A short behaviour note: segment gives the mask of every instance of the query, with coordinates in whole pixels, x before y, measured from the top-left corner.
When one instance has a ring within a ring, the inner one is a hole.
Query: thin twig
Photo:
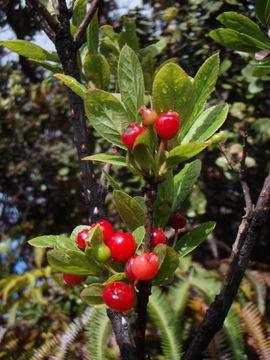
[[[183,360],[192,360],[199,359],[202,353],[207,347],[215,334],[221,327],[226,317],[237,292],[247,267],[249,258],[259,233],[267,219],[270,205],[270,173],[266,178],[255,208],[252,214],[248,225],[243,231],[239,229],[239,246],[236,254],[235,254],[227,275],[224,279],[221,291],[216,297],[206,314],[204,319],[197,330],[189,346],[182,359]]]
[[[80,47],[85,40],[86,36],[85,34],[86,30],[86,29],[92,18],[93,17],[96,10],[100,1],[101,0],[93,0],[90,7],[87,12],[77,31],[74,36],[74,40],[77,44],[78,47]]]
[[[234,243],[232,247],[232,257],[237,252],[239,245],[241,233],[242,234],[248,226],[252,213],[253,209],[253,205],[248,184],[246,178],[246,167],[247,145],[247,134],[244,134],[244,143],[242,155],[240,163],[240,167],[235,163],[230,156],[227,151],[224,143],[220,143],[219,146],[228,163],[232,169],[239,177],[245,202],[245,213],[243,217],[240,225],[239,230]]]

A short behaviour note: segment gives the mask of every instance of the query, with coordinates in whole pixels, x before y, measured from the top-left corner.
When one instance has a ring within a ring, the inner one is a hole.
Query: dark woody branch
[[[197,330],[188,348],[183,357],[183,360],[190,360],[199,359],[202,353],[206,348],[217,331],[220,330],[238,290],[248,264],[249,257],[260,232],[268,217],[270,204],[270,173],[266,178],[255,208],[252,212],[250,219],[247,225],[244,229],[239,229],[238,233],[239,241],[239,245],[236,253],[230,266],[229,271],[223,282],[222,288],[207,312],[204,319]]]

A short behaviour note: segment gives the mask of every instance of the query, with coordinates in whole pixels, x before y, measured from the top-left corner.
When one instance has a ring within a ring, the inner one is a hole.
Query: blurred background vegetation
[[[27,245],[27,241],[37,235],[50,234],[69,234],[77,224],[87,224],[87,213],[82,200],[69,106],[65,88],[38,66],[22,58],[6,61],[7,50],[0,49],[0,116],[1,120],[0,169],[1,178],[0,193],[0,359],[83,359],[102,358],[92,354],[94,345],[90,343],[94,335],[88,320],[99,323],[106,320],[104,313],[92,312],[84,306],[78,296],[79,290],[64,286],[60,275],[52,272],[41,249],[34,250]],[[253,199],[256,199],[270,166],[270,74],[259,78],[252,76],[252,56],[226,49],[216,44],[207,34],[221,25],[216,19],[217,15],[225,11],[236,11],[255,20],[254,1],[217,0],[183,0],[178,3],[171,1],[144,1],[140,8],[127,9],[121,2],[103,0],[99,13],[100,25],[111,24],[117,33],[122,27],[122,14],[126,14],[135,22],[141,48],[160,40],[161,47],[158,56],[145,58],[145,82],[151,87],[151,74],[158,65],[173,57],[192,77],[205,59],[219,50],[221,58],[220,76],[213,97],[214,101],[228,102],[230,106],[229,118],[222,130],[227,139],[227,149],[236,162],[242,157],[242,132],[248,132],[248,181]],[[172,298],[177,290],[182,322],[181,345],[185,347],[196,325],[201,318],[212,294],[211,289],[217,286],[227,266],[227,261],[243,212],[244,203],[239,181],[215,145],[202,154],[203,167],[200,179],[182,209],[187,215],[191,226],[200,222],[212,220],[217,222],[215,233],[193,253],[193,263],[190,258],[179,270],[175,287],[170,289]],[[270,255],[269,248],[270,226],[260,234],[250,264],[250,268],[242,286],[226,330],[216,336],[211,348],[205,359],[245,359],[236,350],[238,345],[228,335],[234,328],[243,341],[242,353],[247,355],[246,359],[268,359],[270,346],[267,331],[269,324]],[[11,28],[18,39],[32,39],[39,31],[23,3],[17,0],[5,0],[0,10],[0,29]],[[126,175],[122,169],[113,171],[112,175],[128,190],[136,194],[138,186],[136,177],[126,182]],[[118,357],[113,338],[109,337],[108,348],[104,358],[113,359]],[[93,152],[107,146],[99,141],[94,132],[92,136]],[[166,326],[159,323],[152,304],[151,316],[156,326]],[[153,358],[162,359],[161,352],[158,347],[153,353]],[[150,339],[154,344],[157,340],[149,327]],[[112,219],[116,216],[113,209],[110,215]],[[106,201],[110,210],[110,195]],[[165,300],[157,296],[159,303]]]

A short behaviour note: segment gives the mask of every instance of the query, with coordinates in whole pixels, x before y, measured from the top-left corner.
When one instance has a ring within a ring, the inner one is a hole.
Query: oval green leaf
[[[60,80],[75,93],[82,98],[84,98],[86,91],[86,89],[84,85],[80,83],[74,78],[72,76],[56,73],[58,74],[54,74],[53,76]]]
[[[91,81],[95,86],[96,87],[105,90],[107,90],[109,86],[110,82],[110,67],[108,62],[104,56],[98,55],[87,54],[85,58],[84,65],[84,69],[85,75],[88,81]]]
[[[188,254],[192,251],[204,241],[208,235],[209,234],[213,231],[217,223],[213,222],[206,222],[208,223],[204,223],[193,229],[189,232],[187,233],[179,239],[175,247],[175,249],[180,256],[181,257],[182,257]]]
[[[168,153],[166,161],[166,167],[169,168],[173,168],[177,166],[182,162],[185,161],[201,152],[203,150],[208,146],[211,144],[209,143],[203,143],[197,142],[199,143],[193,143],[183,144],[176,147]]]
[[[126,162],[126,158],[122,156],[115,154],[93,154],[95,155],[88,156],[82,159],[83,160],[97,161],[102,162],[109,163],[114,165],[123,166],[127,166]]]
[[[145,224],[146,216],[145,212],[143,210],[136,200],[124,192],[118,190],[114,190],[116,191],[113,191],[113,197],[115,201],[116,207],[117,210],[123,220],[127,225],[130,231],[133,231],[139,227]]]
[[[84,302],[91,305],[96,305],[105,303],[103,301],[103,300],[102,296],[104,288],[104,286],[103,284],[95,283],[88,286],[82,291],[80,295],[83,301]]]
[[[48,247],[49,248],[63,249],[72,250],[76,250],[78,249],[74,241],[74,240],[64,236],[58,235],[43,235],[45,236],[40,236],[35,238],[28,241],[29,244],[35,247],[44,248]]]
[[[89,122],[96,130],[100,135],[108,141],[122,148],[126,149],[126,146],[122,143],[121,138],[125,128],[129,125],[129,119],[127,114],[123,106],[117,98],[109,93],[102,90],[96,90],[88,90],[85,97],[85,108],[87,117]]]
[[[179,256],[174,249],[164,244],[158,244],[154,249],[153,251],[158,254],[159,260],[159,270],[156,276],[153,280],[153,285],[164,285],[169,283],[172,279],[172,277],[179,264]]]
[[[144,85],[144,79],[141,65],[137,56],[133,50],[126,45],[122,49],[120,55],[118,65],[118,79],[119,87],[121,95],[121,99],[125,106],[127,110],[129,116],[132,122],[136,122],[139,117],[138,111],[140,107],[144,105],[144,94],[145,90]]]

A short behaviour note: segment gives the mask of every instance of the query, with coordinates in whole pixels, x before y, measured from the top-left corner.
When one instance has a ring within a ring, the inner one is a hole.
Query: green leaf
[[[93,305],[103,304],[104,302],[102,296],[104,288],[104,286],[103,284],[95,283],[88,286],[81,292],[80,296],[84,302],[88,304]]]
[[[264,43],[267,45],[265,46],[270,46],[270,41],[264,34],[260,29],[260,27],[254,22],[245,16],[241,14],[239,14],[235,12],[225,12],[220,15],[217,18],[223,25],[227,27],[240,33],[242,33],[254,38],[260,42]]]
[[[58,72],[62,72],[63,71],[62,67],[57,64],[50,63],[42,60],[32,59],[30,59],[31,62],[37,65],[41,66],[46,69],[54,73]]]
[[[211,144],[209,143],[202,143],[198,142],[198,143],[194,142],[194,143],[183,144],[176,147],[168,153],[165,165],[166,165],[167,168],[173,168],[177,166],[182,162],[187,160],[192,157],[193,157],[199,153],[203,150],[208,146]]]
[[[122,273],[118,273],[111,276],[102,284],[107,285],[111,283],[116,281],[120,281],[124,279],[126,279],[126,275],[125,272],[120,272]]]
[[[204,223],[193,229],[189,232],[187,233],[179,239],[175,247],[175,249],[179,254],[182,257],[188,254],[192,251],[203,242],[206,238],[208,234],[212,232],[216,225],[216,223],[214,222],[206,222],[208,223]]]
[[[195,95],[194,107],[191,118],[191,121],[188,122],[184,129],[182,127],[178,137],[180,140],[185,135],[192,123],[192,122],[204,109],[207,99],[214,89],[218,77],[219,69],[219,62],[220,62],[218,52],[208,58],[199,69],[195,76],[193,84],[194,88],[194,97]]]
[[[136,241],[137,247],[138,249],[139,247],[143,242],[145,234],[145,227],[143,226],[141,226],[139,227],[132,232],[132,234],[134,237]]]
[[[75,244],[78,233],[86,229],[90,229],[89,230],[92,228],[88,225],[77,225],[79,226],[75,227],[70,236],[70,238]]]
[[[41,60],[54,61],[58,62],[59,60],[58,56],[49,52],[37,45],[27,41],[23,40],[11,40],[7,41],[0,41],[0,46],[3,46],[14,52],[18,53],[19,55],[32,58],[37,60]]]
[[[153,208],[154,226],[163,228],[167,225],[168,219],[171,214],[171,207],[174,200],[174,189],[173,176],[172,171],[167,171],[163,177],[163,181],[158,185],[157,190],[157,196]]]
[[[99,35],[99,27],[98,18],[97,16],[98,10],[97,10],[94,15],[92,19],[87,28],[86,32],[87,42],[88,52],[91,54],[96,54],[98,53]]]
[[[143,196],[135,196],[134,198],[141,207],[146,214],[147,210],[147,209],[144,198]]]
[[[126,162],[126,158],[122,156],[115,154],[93,154],[95,155],[88,156],[82,159],[85,160],[96,161],[108,163],[115,165],[122,166],[127,166]]]
[[[170,283],[172,279],[172,277],[179,264],[179,257],[175,250],[172,248],[164,244],[158,244],[154,249],[153,251],[158,254],[159,260],[159,270],[157,274],[153,280],[153,285],[164,285]]]
[[[123,17],[123,24],[124,32],[122,29],[122,31],[119,35],[119,42],[120,48],[121,48],[126,44],[135,51],[137,52],[139,49],[139,41],[136,32],[136,26],[133,20],[132,20],[127,17]]]
[[[116,180],[114,180],[114,178],[107,172],[103,169],[102,170],[102,171],[106,177],[109,184],[113,189],[114,190],[121,190],[121,188]]]
[[[130,122],[127,114],[123,106],[117,98],[111,94],[101,90],[88,90],[85,97],[85,108],[89,123],[93,126],[100,135],[108,141],[122,148],[126,149],[122,142],[121,137],[125,129]]]
[[[28,241],[29,244],[35,247],[46,248],[46,247],[50,248],[63,249],[74,250],[78,250],[78,249],[74,240],[64,236],[58,235],[43,235],[45,236],[40,236]]]
[[[94,246],[103,243],[103,233],[99,224],[98,224],[91,229],[90,230],[88,234],[88,241],[86,242],[87,246],[89,243],[92,247],[92,245]]]
[[[166,38],[163,38],[157,42],[146,47],[140,50],[139,52],[142,56],[146,56],[149,54],[153,57],[155,57],[162,53],[162,51],[166,48],[167,44],[167,42]]]
[[[255,7],[256,15],[262,24],[262,25],[266,27],[269,26],[270,20],[269,14],[270,12],[270,0],[256,0]]]
[[[86,7],[88,0],[76,0],[76,1],[73,8],[72,15],[72,24],[76,26],[77,28],[80,25],[85,15],[86,11]]]
[[[116,207],[117,210],[123,220],[127,225],[130,231],[133,231],[144,224],[146,219],[146,215],[142,208],[141,207],[137,202],[137,201],[124,192],[116,190],[114,191],[113,192],[113,197],[115,201]]]
[[[194,91],[191,79],[189,77],[181,67],[176,64],[172,63],[168,63],[161,68],[154,78],[152,95],[153,97],[153,108],[160,114],[170,110],[175,111],[180,114],[179,115],[182,122],[182,127],[184,127],[188,120],[191,114],[193,108],[194,96]]]
[[[182,144],[193,142],[202,142],[208,139],[221,127],[225,120],[226,120],[229,108],[227,104],[223,104],[214,106],[206,110],[195,120],[182,140]]]
[[[96,55],[88,54],[85,58],[84,66],[84,70],[87,80],[93,82],[94,85],[98,88],[105,90],[107,90],[109,86],[110,82],[110,67],[108,62],[105,57],[104,57],[100,55]]]
[[[133,50],[129,47],[126,44],[121,51],[118,64],[118,79],[119,87],[121,95],[121,99],[125,106],[127,110],[129,116],[132,122],[136,122],[139,118],[138,111],[141,106],[144,105],[144,79],[141,65],[137,56]]]
[[[241,51],[246,52],[253,53],[257,52],[261,50],[270,50],[270,44],[269,46],[245,34],[243,34],[231,29],[217,29],[210,32],[209,35],[211,38],[220,44],[233,50]]]
[[[93,262],[90,262],[88,258],[86,257],[85,253],[79,250],[61,250],[55,249],[57,250],[52,250],[48,252],[48,259],[49,263],[55,270],[66,273],[78,275],[94,275],[98,274],[102,271],[97,264]]]
[[[173,180],[174,184],[174,199],[172,207],[172,212],[173,212],[181,206],[183,202],[190,192],[196,182],[201,170],[201,162],[200,160],[196,160],[186,165],[185,166],[178,174],[174,176]]]
[[[68,87],[75,93],[83,99],[86,93],[86,89],[84,85],[80,83],[74,78],[71,76],[57,73],[57,74],[52,75],[65,83],[64,84]]]

